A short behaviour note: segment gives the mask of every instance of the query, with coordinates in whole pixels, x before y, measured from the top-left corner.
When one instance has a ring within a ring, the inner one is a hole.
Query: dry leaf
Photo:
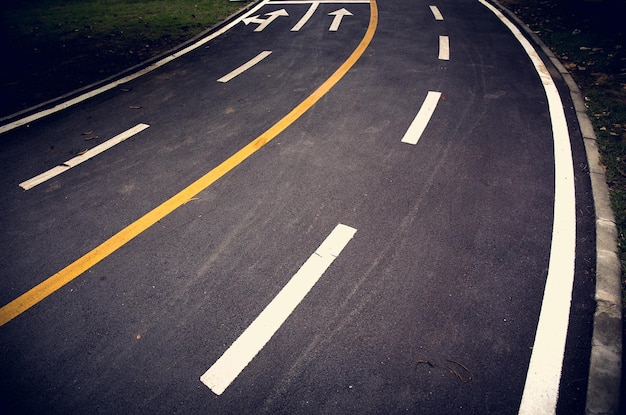
[[[192,197],[194,198],[191,198],[183,203],[183,205],[184,205],[192,201],[197,200],[201,200],[197,197]]]

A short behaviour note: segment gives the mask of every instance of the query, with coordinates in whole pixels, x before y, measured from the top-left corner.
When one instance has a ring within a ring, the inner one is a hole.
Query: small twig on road
[[[454,376],[458,378],[461,382],[466,383],[472,382],[474,380],[474,376],[472,372],[464,365],[457,361],[452,359],[447,359],[448,362],[453,363],[461,367],[468,375],[467,377],[463,377],[458,371],[450,367],[442,365],[426,360],[418,360],[416,364],[427,364],[427,365],[445,370]]]

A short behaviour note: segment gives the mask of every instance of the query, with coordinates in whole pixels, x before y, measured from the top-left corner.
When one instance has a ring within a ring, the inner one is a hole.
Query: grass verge
[[[7,115],[98,81],[164,52],[195,36],[229,16],[242,7],[243,3],[226,0],[107,0],[5,0],[0,10],[0,41],[3,46],[3,55],[7,58],[0,68],[0,93],[3,98],[0,102],[0,116]]]
[[[0,66],[0,118],[100,80],[160,54],[200,33],[235,12],[243,4],[226,0],[5,0],[0,10],[0,41],[4,48],[5,64]],[[589,116],[594,124],[611,194],[611,199],[617,222],[622,275],[626,275],[626,78],[625,29],[622,11],[626,5],[625,0],[500,0],[533,29],[561,60],[579,85],[586,98]]]

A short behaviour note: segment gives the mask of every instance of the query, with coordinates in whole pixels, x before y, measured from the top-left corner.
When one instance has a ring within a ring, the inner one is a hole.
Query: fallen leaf
[[[575,69],[578,66],[574,63],[568,62],[563,64],[564,67],[569,70]]]
[[[183,205],[187,204],[189,202],[196,200],[200,200],[200,199],[196,197],[192,197],[194,198],[191,198],[183,203]]]

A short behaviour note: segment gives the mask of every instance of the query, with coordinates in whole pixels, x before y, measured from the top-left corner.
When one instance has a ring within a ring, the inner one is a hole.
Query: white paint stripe
[[[521,44],[532,61],[545,89],[552,123],[555,164],[555,195],[552,239],[549,266],[542,306],[525,385],[519,410],[519,415],[532,415],[555,414],[565,348],[574,279],[576,240],[575,191],[573,164],[570,140],[563,105],[554,81],[543,62],[528,40],[524,37],[517,27],[492,5],[483,0],[479,0],[482,4],[493,12],[509,29]]]
[[[444,20],[443,16],[437,6],[431,5],[429,7],[435,19],[435,20],[440,21]]]
[[[147,124],[139,124],[134,127],[106,141],[82,154],[67,161],[61,165],[55,167],[41,174],[19,184],[24,190],[28,190],[56,176],[101,153],[149,127]]]
[[[271,51],[263,51],[249,61],[239,67],[228,74],[224,76],[217,80],[219,82],[225,83],[229,81],[260,62],[272,53]]]
[[[214,364],[199,379],[217,395],[222,394],[225,390],[266,344],[285,321],[355,234],[356,229],[339,223],[335,228],[286,285],[251,324]]]
[[[439,36],[439,53],[438,58],[441,60],[449,60],[450,53],[449,38],[448,36]]]
[[[265,3],[268,4],[294,5],[311,3],[330,4],[338,4],[345,3],[349,4],[353,3],[358,4],[368,4],[371,2],[368,0],[311,0],[307,1],[291,0],[270,0]]]
[[[300,20],[291,30],[293,32],[299,31],[308,21],[312,16],[318,7],[320,3],[317,1],[313,1],[315,2],[312,2],[309,8],[305,14]]]
[[[412,122],[401,141],[401,142],[415,145],[419,140],[429,121],[441,97],[441,92],[429,91],[418,113]]]
[[[7,124],[0,126],[0,134],[30,123],[65,109],[129,82],[142,76],[196,49],[223,34],[238,24],[245,18],[255,13],[267,4],[268,0],[263,0],[247,12],[220,29],[181,50],[158,61],[139,71],[108,84],[80,95],[72,99],[63,102],[51,108],[36,113]]]
[[[31,179],[21,183],[18,185],[25,190],[28,190],[64,172],[65,171],[70,169],[70,167],[65,165],[59,165]]]

